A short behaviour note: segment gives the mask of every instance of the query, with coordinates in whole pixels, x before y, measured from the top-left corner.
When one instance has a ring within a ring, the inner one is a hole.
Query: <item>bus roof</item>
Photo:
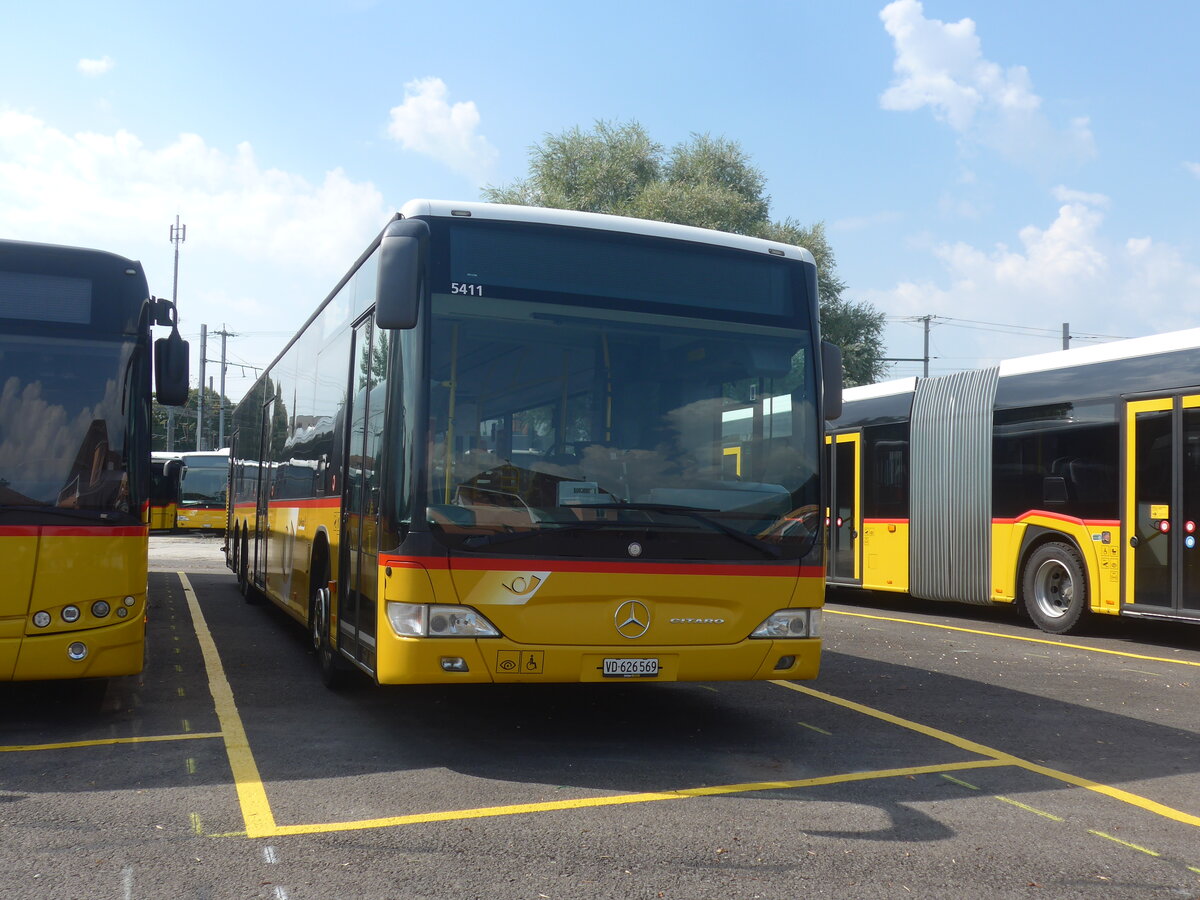
[[[1200,327],[1076,348],[1049,352],[1004,360],[999,365],[999,378],[1043,372],[1190,349],[1200,349]],[[914,392],[919,379],[914,376],[844,390],[844,401],[849,402],[879,398]]]
[[[814,257],[807,249],[789,244],[690,226],[614,215],[539,207],[497,204],[474,201],[448,201],[417,199],[408,202],[399,210],[403,218],[426,217],[462,218],[466,217],[500,221],[532,223],[604,230],[703,243],[762,253],[770,253],[815,264]]]

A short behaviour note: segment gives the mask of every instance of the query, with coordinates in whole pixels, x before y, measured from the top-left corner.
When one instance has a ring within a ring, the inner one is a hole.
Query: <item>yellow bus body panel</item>
[[[586,563],[573,566],[574,571],[546,571],[551,562],[531,559],[524,568],[450,570],[392,558],[381,564],[376,679],[383,684],[474,682],[580,682],[624,680],[603,677],[601,670],[604,658],[658,658],[659,676],[629,679],[646,682],[816,678],[822,645],[820,637],[782,640],[747,639],[747,635],[773,612],[784,608],[821,607],[824,587],[820,576],[768,575],[659,574],[604,571],[601,563],[590,572]],[[477,609],[506,636],[496,639],[399,637],[391,628],[386,611],[387,600],[411,603],[458,603]],[[642,602],[650,616],[646,635],[630,641],[617,632],[616,609],[628,598]],[[466,662],[467,672],[446,672],[441,665],[444,658],[460,658]]]
[[[864,521],[862,529],[862,544],[863,562],[862,587],[871,590],[907,592],[909,585],[909,524],[906,520],[891,521]]]
[[[151,530],[171,530],[176,528],[177,516],[177,507],[175,502],[161,506],[151,505],[149,512],[149,526]]]
[[[49,528],[27,535],[0,538],[0,554],[11,589],[4,592],[0,607],[0,680],[32,680],[101,677],[137,674],[143,666],[147,575],[147,537],[145,527],[106,532],[102,529]],[[67,656],[67,646],[78,640],[88,648],[86,658],[75,662]],[[61,613],[69,605],[79,608],[79,620],[68,624]],[[94,615],[92,605],[98,600],[106,601],[110,610],[104,618]],[[32,622],[36,612],[48,612],[52,621],[41,629]],[[124,618],[118,618],[117,609],[127,610]],[[125,597],[133,597],[133,605],[125,606]]]
[[[227,520],[227,513],[225,508],[210,509],[181,506],[177,509],[176,520],[176,528],[185,529],[224,531]]]
[[[994,521],[992,528],[992,600],[998,602],[1015,602],[1021,589],[1020,555],[1027,528],[1041,527],[1059,534],[1077,546],[1083,559],[1089,594],[1089,606],[1093,612],[1116,615],[1120,613],[1120,563],[1121,531],[1119,523],[1112,521],[1085,521],[1032,511],[1015,521]]]
[[[14,670],[29,617],[29,602],[36,569],[38,540],[35,529],[28,529],[29,534],[21,533],[5,534],[0,537],[0,565],[3,569],[6,584],[4,590],[0,592],[0,681],[12,680]],[[26,529],[13,529],[14,532],[22,532]]]

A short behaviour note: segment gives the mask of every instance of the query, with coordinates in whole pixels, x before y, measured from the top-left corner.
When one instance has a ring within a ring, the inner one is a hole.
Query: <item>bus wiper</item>
[[[557,525],[553,527],[538,527],[531,529],[488,534],[479,534],[468,537],[463,542],[463,546],[472,549],[487,547],[540,536],[548,536],[599,530],[612,525],[619,524],[614,522],[580,522],[580,523]]]
[[[129,516],[113,511],[63,508],[51,505],[35,505],[0,505],[0,516],[17,513],[26,515],[33,514],[95,522],[113,522]]]
[[[759,551],[770,558],[779,558],[783,555],[779,548],[737,530],[706,514],[720,512],[720,509],[695,507],[667,504],[635,502],[615,502],[613,503],[588,503],[587,509],[619,509],[642,511],[659,512],[687,517],[714,528],[738,542]]]

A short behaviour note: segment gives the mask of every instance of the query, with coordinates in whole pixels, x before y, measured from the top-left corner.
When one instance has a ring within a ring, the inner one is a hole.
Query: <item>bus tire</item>
[[[238,569],[237,575],[239,588],[246,602],[253,605],[257,603],[259,599],[258,592],[251,582],[248,569],[248,533],[243,529],[241,536]]]
[[[1022,580],[1022,592],[1025,608],[1033,622],[1043,631],[1054,634],[1066,634],[1077,628],[1088,607],[1088,590],[1087,577],[1081,556],[1072,544],[1053,540],[1034,549],[1025,563]]]
[[[322,558],[314,561],[310,586],[309,628],[311,643],[317,659],[322,681],[326,687],[335,690],[345,686],[350,668],[341,658],[330,637],[331,598],[327,565]]]

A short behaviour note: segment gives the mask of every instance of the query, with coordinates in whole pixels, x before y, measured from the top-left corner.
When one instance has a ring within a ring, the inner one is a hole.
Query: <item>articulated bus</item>
[[[1,240],[0,249],[0,563],[7,584],[0,594],[0,681],[107,677],[138,673],[143,665],[147,564],[150,445],[151,324],[174,324],[172,304],[151,298],[140,263],[101,251]],[[160,402],[177,404],[187,397],[186,348],[175,329],[170,340],[155,342]]]
[[[180,476],[180,497],[175,528],[224,532],[227,522],[227,491],[230,468],[229,449],[183,452],[178,454],[183,466]]]
[[[169,451],[154,451],[151,458],[149,508],[149,527],[151,531],[171,531],[177,527],[177,515],[180,502],[180,478],[182,471],[182,462],[177,453]]]
[[[829,582],[938,600],[1022,606],[1041,630],[1062,634],[1077,628],[1088,613],[1200,622],[1200,549],[1196,548],[1200,506],[1200,328],[1004,361],[998,367],[921,380],[905,379],[846,391],[844,413],[827,442],[831,468]]]
[[[356,668],[378,683],[660,681],[814,677],[818,670],[824,585],[821,504],[822,416],[840,403],[840,353],[818,338],[816,270],[810,253],[797,247],[687,227],[603,215],[487,204],[412,201],[390,222],[235,409],[228,563],[246,592],[264,594],[308,629],[326,682]]]

